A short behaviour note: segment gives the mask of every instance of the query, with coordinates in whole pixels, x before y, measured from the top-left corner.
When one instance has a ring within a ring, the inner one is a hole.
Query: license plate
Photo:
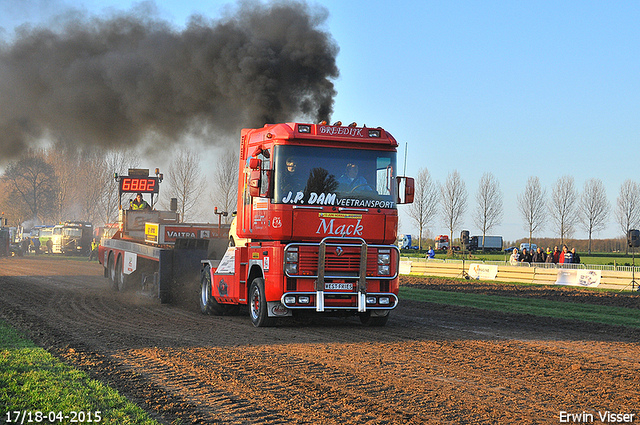
[[[352,290],[353,288],[353,284],[351,283],[325,283],[325,290]]]

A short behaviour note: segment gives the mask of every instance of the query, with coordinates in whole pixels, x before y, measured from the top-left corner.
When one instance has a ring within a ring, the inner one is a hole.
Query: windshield
[[[273,202],[303,205],[331,205],[345,207],[378,208],[396,208],[394,184],[396,173],[396,152],[298,146],[275,146],[274,151],[274,197]]]
[[[82,229],[78,228],[64,228],[63,231],[64,236],[77,237],[81,237],[82,235]]]

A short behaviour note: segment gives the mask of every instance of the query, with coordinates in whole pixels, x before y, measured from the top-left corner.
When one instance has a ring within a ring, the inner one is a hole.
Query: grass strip
[[[146,412],[120,395],[113,389],[91,378],[85,373],[73,368],[57,359],[48,352],[22,336],[4,322],[0,321],[0,423],[70,423],[75,422],[79,423],[122,424],[133,424],[158,425],[156,421],[149,417]],[[40,417],[37,412],[43,412]]]
[[[411,300],[476,308],[507,313],[526,314],[547,317],[576,320],[631,327],[640,329],[640,309],[635,309],[606,306],[527,298],[480,294],[453,292],[404,287],[400,287],[400,297]]]

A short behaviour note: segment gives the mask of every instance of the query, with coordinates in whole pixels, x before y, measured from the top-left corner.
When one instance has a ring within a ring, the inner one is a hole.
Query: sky
[[[555,182],[564,175],[573,177],[579,193],[588,179],[602,179],[611,208],[609,224],[596,238],[620,237],[623,233],[614,219],[616,200],[624,180],[638,180],[638,160],[640,148],[640,1],[437,1],[322,0],[307,3],[325,8],[329,15],[324,25],[340,49],[337,60],[340,75],[334,82],[337,93],[332,120],[385,127],[400,142],[399,163],[406,161],[406,175],[413,176],[426,167],[434,180],[444,184],[448,174],[457,169],[465,183],[468,196],[468,208],[461,229],[480,234],[472,218],[478,184],[483,173],[490,172],[498,179],[504,199],[504,218],[490,233],[511,241],[529,236],[517,207],[517,198],[524,190],[528,178],[537,175],[549,199]],[[0,0],[0,36],[10,37],[14,28],[24,23],[39,24],[69,6],[97,15],[109,10],[129,10],[136,2],[125,0]],[[180,28],[193,13],[217,19],[232,2],[216,0],[156,0],[160,16]],[[416,228],[400,206],[400,232],[415,234]],[[536,237],[559,237],[550,218]],[[449,233],[438,217],[428,228],[429,235]],[[588,236],[578,225],[574,237],[583,239]]]

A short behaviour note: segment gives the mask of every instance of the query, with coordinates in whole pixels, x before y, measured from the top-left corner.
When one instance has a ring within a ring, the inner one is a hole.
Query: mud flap
[[[284,306],[280,301],[271,301],[267,302],[268,310],[268,317],[288,317],[292,316],[292,311]]]
[[[173,278],[173,250],[160,250],[159,264],[158,297],[162,303],[167,303],[171,301],[171,285]]]

